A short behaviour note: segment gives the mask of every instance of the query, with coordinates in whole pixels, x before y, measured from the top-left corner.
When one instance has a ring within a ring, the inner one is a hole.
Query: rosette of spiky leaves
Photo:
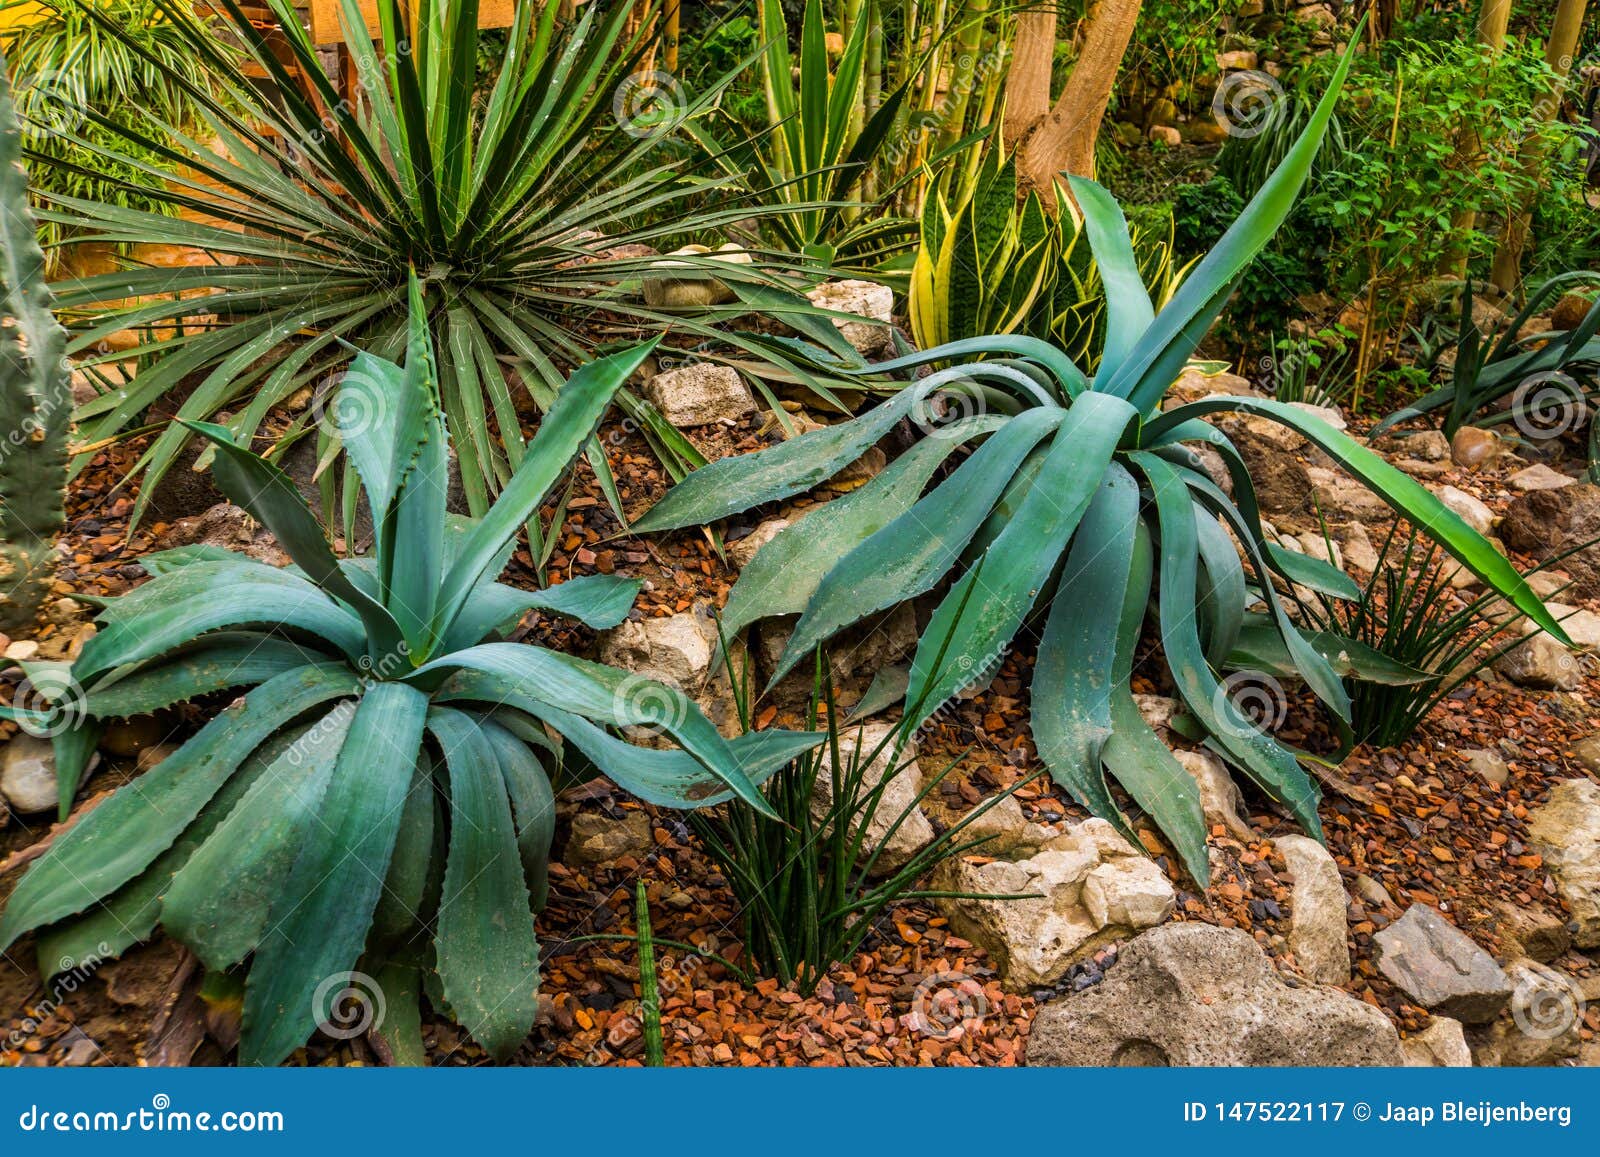
[[[47,216],[74,231],[75,241],[167,246],[196,256],[178,269],[141,264],[64,283],[58,299],[75,332],[71,350],[94,365],[100,343],[122,330],[141,334],[140,346],[113,355],[141,359],[137,382],[87,403],[77,413],[82,440],[91,445],[125,430],[181,383],[188,389],[175,413],[193,422],[230,410],[229,427],[242,443],[254,437],[267,413],[301,389],[323,381],[349,357],[344,341],[395,358],[405,346],[407,270],[416,268],[426,287],[434,345],[449,354],[440,367],[441,399],[454,431],[468,509],[478,515],[514,472],[523,453],[518,401],[546,406],[562,381],[558,365],[582,362],[607,330],[672,328],[739,344],[747,340],[712,327],[742,310],[735,304],[691,312],[649,308],[636,293],[653,259],[609,255],[618,246],[669,247],[678,236],[714,237],[728,225],[764,213],[726,177],[704,178],[690,161],[663,152],[674,124],[715,104],[717,88],[689,97],[668,87],[664,107],[649,103],[654,79],[636,76],[645,32],[628,30],[629,4],[593,4],[558,28],[555,4],[518,3],[498,76],[487,95],[477,87],[478,0],[434,0],[413,6],[414,36],[395,0],[380,0],[381,33],[372,38],[355,0],[340,0],[356,91],[346,95],[289,5],[271,0],[282,26],[274,41],[232,0],[217,0],[215,21],[201,22],[183,0],[153,0],[187,48],[184,71],[146,54],[207,116],[205,140],[155,116],[133,128],[86,109],[95,138],[69,134],[86,156],[149,168],[149,153],[164,158],[155,195],[184,218],[53,194]],[[625,392],[617,399],[671,466],[701,462],[690,444],[647,405]],[[772,290],[777,257],[756,266],[682,257],[674,274]],[[191,435],[181,423],[168,426],[136,464],[146,475],[135,518]],[[621,508],[602,454],[588,455],[614,506]],[[283,437],[304,434],[314,405]]]
[[[477,521],[446,514],[446,439],[419,290],[415,287],[405,367],[357,353],[334,404],[377,527],[373,556],[339,561],[288,477],[214,425],[194,425],[216,448],[216,477],[226,493],[270,529],[295,565],[281,570],[217,548],[184,548],[147,559],[153,579],[103,608],[99,630],[70,669],[71,693],[58,696],[59,712],[8,710],[25,725],[54,729],[65,809],[104,720],[147,713],[212,692],[243,691],[168,758],[79,819],[20,880],[0,919],[0,945],[37,929],[42,972],[60,960],[119,953],[161,926],[214,970],[245,970],[241,1061],[276,1064],[309,1037],[354,969],[380,983],[393,1025],[415,1025],[421,986],[497,1059],[514,1052],[535,1019],[539,957],[532,912],[543,903],[555,790],[603,771],[639,797],[666,806],[697,806],[736,797],[768,812],[757,783],[816,739],[777,731],[729,741],[677,690],[548,649],[498,640],[531,608],[568,615],[601,629],[625,619],[638,582],[598,575],[532,593],[496,581],[525,522],[585,445],[620,385],[653,350],[651,343],[587,363],[566,381],[497,503]],[[637,725],[670,734],[678,749],[645,751],[612,733]],[[417,1057],[421,1042],[405,1033],[395,1055]]]
[[[1384,418],[1373,431],[1373,437],[1404,421],[1442,413],[1442,431],[1450,438],[1463,426],[1473,424],[1487,428],[1512,423],[1521,431],[1563,433],[1575,427],[1597,401],[1592,372],[1600,361],[1600,299],[1595,302],[1573,329],[1522,334],[1523,326],[1561,294],[1580,287],[1600,284],[1600,274],[1579,270],[1552,277],[1534,292],[1496,340],[1487,339],[1473,317],[1471,283],[1464,284],[1450,382]],[[1590,473],[1600,469],[1600,429],[1590,425]],[[1586,386],[1577,379],[1580,366],[1592,383]]]
[[[1032,737],[1054,777],[1091,811],[1128,830],[1108,787],[1108,773],[1166,833],[1196,880],[1207,880],[1206,829],[1195,785],[1138,711],[1129,685],[1135,650],[1147,617],[1152,619],[1173,684],[1211,749],[1288,807],[1306,829],[1319,837],[1318,789],[1297,756],[1244,714],[1223,674],[1254,594],[1296,672],[1342,721],[1351,713],[1341,675],[1355,670],[1363,653],[1327,636],[1303,636],[1275,591],[1277,579],[1351,599],[1356,585],[1329,563],[1278,548],[1263,535],[1253,484],[1242,457],[1207,417],[1232,410],[1278,422],[1302,434],[1546,630],[1561,630],[1506,559],[1425,488],[1328,424],[1290,405],[1247,397],[1210,397],[1162,411],[1163,398],[1256,256],[1288,214],[1309,168],[1349,62],[1348,56],[1300,140],[1232,227],[1157,313],[1139,276],[1122,212],[1104,188],[1084,179],[1071,182],[1107,295],[1108,321],[1099,372],[1090,380],[1061,350],[1033,338],[1000,335],[956,342],[874,367],[891,371],[983,355],[987,360],[940,370],[859,417],[751,455],[721,459],[676,486],[637,525],[649,531],[700,524],[823,482],[909,417],[926,435],[867,485],[795,523],[763,547],[731,591],[723,622],[730,635],[764,616],[800,614],[774,677],[781,677],[823,639],[873,613],[928,593],[953,574],[913,659],[906,698],[912,728],[996,664],[1030,618],[1040,630],[1032,686]],[[1221,454],[1234,484],[1231,498],[1214,483],[1188,446],[1201,443]],[[976,445],[943,480],[922,494],[941,465],[967,444]]]

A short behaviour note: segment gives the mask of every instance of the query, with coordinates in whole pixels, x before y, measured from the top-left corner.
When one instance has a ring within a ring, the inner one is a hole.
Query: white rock
[[[739,372],[731,367],[705,363],[697,363],[653,376],[644,387],[644,396],[659,409],[668,422],[682,428],[707,425],[724,420],[735,420],[755,411],[756,405],[748,387]]]
[[[665,259],[651,264],[649,274],[643,279],[642,288],[646,303],[653,308],[670,308],[687,309],[702,308],[731,301],[736,295],[726,284],[712,276],[708,262],[719,262],[744,265],[754,264],[751,255],[736,244],[727,244],[714,251],[704,245],[689,245],[675,251]]]
[[[650,679],[678,689],[695,701],[725,735],[737,735],[739,727],[727,662],[719,653],[719,639],[716,622],[701,608],[669,616],[626,622],[600,636],[599,657],[602,662],[632,673],[640,678],[624,685],[623,695],[635,695],[652,702],[660,693],[649,688]],[[747,661],[744,648],[737,640],[730,640],[731,659],[736,670],[741,670]],[[645,727],[629,737],[647,742],[665,740]]]
[[[1160,731],[1167,728],[1180,707],[1176,699],[1163,696],[1140,693],[1135,693],[1133,697],[1136,705],[1145,721],[1153,730]]]
[[[1299,536],[1297,541],[1302,553],[1329,563],[1342,569],[1343,561],[1338,543],[1318,532],[1309,532]]]
[[[1348,429],[1348,424],[1337,407],[1326,407],[1303,402],[1291,402],[1291,406],[1322,421],[1337,431],[1343,431]]]
[[[872,320],[869,322],[856,322],[834,317],[833,322],[847,342],[865,357],[881,353],[892,347],[891,324],[894,299],[893,290],[888,286],[864,280],[846,280],[824,283],[809,291],[807,296],[813,306],[834,312],[851,314]]]
[[[762,521],[747,536],[727,545],[726,550],[729,559],[741,570],[749,565],[759,550],[791,525],[791,520],[784,518],[776,518]]]
[[[842,730],[839,740],[841,777],[849,773],[856,760],[879,753],[861,772],[861,792],[864,797],[888,776],[888,781],[872,813],[866,818],[863,845],[869,854],[883,847],[873,873],[882,876],[901,868],[922,848],[936,838],[932,826],[915,801],[922,787],[922,772],[916,760],[917,748],[909,739],[897,754],[892,734],[897,724],[876,723]],[[831,776],[826,764],[816,780],[810,807],[814,819],[821,821],[833,805]],[[900,826],[889,834],[898,820]]]
[[[1445,506],[1461,516],[1464,521],[1480,534],[1488,534],[1493,527],[1494,517],[1493,512],[1480,500],[1453,486],[1443,485],[1434,492]]]
[[[1374,573],[1380,564],[1380,557],[1365,527],[1359,523],[1352,523],[1343,532],[1339,541],[1344,560],[1352,567],[1368,574]]]
[[[1512,682],[1525,687],[1570,691],[1576,690],[1582,683],[1582,668],[1576,658],[1559,642],[1546,633],[1535,633],[1494,661],[1494,669]]]
[[[1465,1039],[1463,1027],[1460,1022],[1447,1017],[1434,1017],[1424,1030],[1402,1039],[1400,1045],[1405,1067],[1472,1067],[1474,1058]]]
[[[1195,780],[1198,787],[1202,811],[1209,826],[1221,825],[1231,834],[1242,839],[1253,837],[1253,833],[1243,815],[1243,801],[1240,791],[1220,759],[1206,750],[1179,750],[1173,752],[1176,759]]]
[[[59,793],[55,759],[50,740],[19,731],[6,745],[0,756],[0,792],[10,804],[10,809],[20,815],[54,810],[58,807]],[[99,758],[97,754],[92,757],[79,785],[86,783],[98,765]]]
[[[1304,836],[1284,835],[1273,840],[1295,878],[1292,894],[1289,944],[1303,971],[1319,983],[1343,985],[1349,982],[1351,965],[1347,939],[1346,896],[1337,865],[1325,847],[1316,840]]]
[[[1541,463],[1530,466],[1511,475],[1506,479],[1507,485],[1516,490],[1526,492],[1541,490],[1559,489],[1576,484],[1576,479],[1558,472]]]
[[[935,876],[941,890],[1024,897],[1037,892],[1035,897],[1000,900],[942,899],[938,901],[957,933],[985,948],[1009,988],[1020,990],[1055,983],[1075,963],[1108,942],[1169,918],[1176,898],[1167,878],[1103,820],[1091,819],[1076,825],[1025,859],[946,863]]]
[[[1534,810],[1529,823],[1531,842],[1540,852],[1572,916],[1573,941],[1581,948],[1600,948],[1600,784],[1576,778],[1556,784],[1547,803]]]

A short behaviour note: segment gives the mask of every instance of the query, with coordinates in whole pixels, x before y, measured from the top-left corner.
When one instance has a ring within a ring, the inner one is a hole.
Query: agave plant
[[[496,583],[522,525],[585,445],[619,386],[653,349],[648,344],[587,363],[568,378],[496,505],[479,521],[446,515],[446,436],[419,289],[415,289],[405,368],[358,353],[334,403],[377,527],[373,556],[339,562],[289,478],[213,424],[192,425],[217,448],[215,473],[226,493],[271,529],[296,566],[282,570],[213,547],[185,548],[146,559],[151,581],[104,607],[98,632],[66,672],[24,664],[33,687],[58,689],[5,712],[27,728],[54,736],[65,812],[104,720],[141,714],[216,692],[248,687],[173,754],[79,819],[21,879],[0,917],[0,945],[38,929],[41,971],[91,951],[118,953],[162,926],[214,970],[245,969],[241,1061],[278,1063],[330,1015],[325,1002],[355,969],[378,980],[395,1024],[416,1024],[420,984],[498,1059],[514,1051],[535,1019],[539,956],[531,912],[542,904],[554,821],[553,796],[568,776],[607,773],[644,800],[677,807],[738,798],[770,814],[756,783],[818,740],[779,731],[727,741],[679,691],[541,647],[496,640],[530,608],[572,616],[596,628],[624,619],[638,584],[616,576],[576,579],[539,593]],[[669,733],[681,750],[640,750],[605,730],[639,725]],[[397,1056],[420,1057],[420,1039],[395,1043]]]
[[[1373,437],[1401,422],[1442,413],[1442,431],[1450,438],[1464,425],[1495,426],[1513,422],[1519,430],[1536,437],[1562,434],[1578,425],[1593,404],[1595,391],[1580,384],[1568,371],[1600,364],[1600,301],[1596,301],[1574,329],[1519,336],[1525,324],[1559,295],[1578,286],[1600,283],[1600,276],[1587,271],[1574,271],[1551,278],[1534,292],[1497,340],[1487,341],[1473,318],[1471,282],[1464,285],[1450,382],[1384,418],[1373,431]],[[1600,469],[1600,429],[1590,424],[1590,472]]]
[[[1311,690],[1344,721],[1351,710],[1340,676],[1351,662],[1341,646],[1304,638],[1275,590],[1273,577],[1353,598],[1354,582],[1328,563],[1278,548],[1264,536],[1249,470],[1231,442],[1205,419],[1231,410],[1281,423],[1307,438],[1558,639],[1561,631],[1509,562],[1430,492],[1359,444],[1303,410],[1271,400],[1217,395],[1163,410],[1164,397],[1255,257],[1290,211],[1311,164],[1350,60],[1348,56],[1299,141],[1239,218],[1158,313],[1139,277],[1125,221],[1113,197],[1092,181],[1070,182],[1107,292],[1108,323],[1098,372],[1091,378],[1051,344],[1023,336],[981,337],[937,347],[874,367],[889,372],[982,355],[989,359],[931,373],[859,417],[754,454],[718,460],[674,487],[637,525],[652,531],[703,523],[804,490],[825,479],[908,417],[925,435],[869,484],[788,527],[761,550],[730,593],[723,623],[730,634],[765,616],[800,613],[774,677],[780,677],[827,637],[874,612],[929,593],[953,573],[911,664],[906,725],[913,728],[998,660],[1032,615],[1041,623],[1032,694],[1032,737],[1052,774],[1085,808],[1128,829],[1108,788],[1108,772],[1165,832],[1197,881],[1208,879],[1204,823],[1196,788],[1135,707],[1129,680],[1142,626],[1152,616],[1172,681],[1212,749],[1288,807],[1306,829],[1319,836],[1318,789],[1294,752],[1255,725],[1234,700],[1222,670],[1244,623],[1249,594],[1246,561],[1280,643]],[[1187,443],[1209,445],[1225,460],[1234,486],[1231,499],[1208,476]],[[977,446],[925,496],[922,491],[942,464],[968,442]]]
[[[435,346],[451,355],[441,364],[441,397],[454,430],[468,508],[480,515],[523,456],[516,400],[527,391],[542,408],[562,382],[557,363],[579,363],[608,325],[685,328],[708,337],[716,311],[689,317],[646,306],[634,292],[653,263],[646,257],[606,257],[607,246],[648,245],[686,232],[703,236],[759,212],[721,181],[696,180],[661,151],[674,121],[699,115],[717,99],[715,88],[692,99],[636,74],[644,32],[628,32],[630,5],[589,5],[565,28],[555,26],[557,5],[520,0],[496,80],[486,96],[477,87],[478,0],[440,0],[417,7],[414,38],[396,0],[380,0],[381,36],[372,39],[355,0],[339,6],[358,90],[346,98],[289,4],[272,0],[289,64],[234,0],[218,0],[221,31],[180,0],[152,0],[184,47],[182,70],[134,43],[129,48],[203,109],[209,122],[206,141],[156,117],[133,128],[88,110],[95,137],[67,134],[96,163],[152,168],[142,157],[160,155],[160,201],[186,211],[183,219],[69,196],[53,196],[50,217],[86,241],[167,245],[205,258],[177,269],[136,265],[64,284],[58,302],[76,324],[72,352],[93,364],[99,343],[130,329],[145,335],[136,349],[97,357],[142,359],[137,381],[80,408],[81,435],[90,443],[117,435],[181,382],[194,387],[176,411],[185,420],[206,420],[226,409],[235,439],[249,441],[273,407],[345,364],[348,341],[393,358],[405,347],[407,270],[423,277]],[[649,408],[625,393],[618,397],[668,461],[699,461],[692,447]],[[174,423],[154,441],[137,466],[148,473],[136,516],[191,434]],[[754,266],[683,257],[674,275],[767,287],[773,275]],[[603,456],[593,451],[590,462],[620,509]],[[307,431],[304,414],[285,440]],[[242,48],[220,48],[223,33]],[[714,191],[716,208],[699,208]]]

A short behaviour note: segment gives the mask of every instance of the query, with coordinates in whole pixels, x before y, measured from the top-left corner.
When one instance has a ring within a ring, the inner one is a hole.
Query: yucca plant
[[[1482,333],[1473,317],[1471,283],[1463,285],[1450,382],[1384,418],[1373,431],[1374,438],[1397,423],[1442,413],[1441,427],[1448,438],[1466,424],[1490,428],[1510,423],[1529,436],[1564,433],[1579,426],[1595,400],[1595,389],[1583,385],[1567,372],[1600,365],[1600,299],[1571,331],[1544,331],[1520,337],[1523,326],[1561,294],[1580,286],[1600,284],[1600,275],[1583,270],[1554,276],[1534,291],[1500,336],[1491,341]],[[1600,468],[1600,430],[1590,427],[1590,471]]]
[[[497,503],[478,521],[446,515],[446,434],[420,289],[414,285],[405,367],[359,352],[333,404],[375,520],[374,555],[340,562],[289,478],[213,424],[191,425],[217,448],[215,472],[225,492],[271,530],[296,565],[282,570],[212,547],[187,547],[145,560],[155,578],[103,607],[99,631],[66,671],[23,664],[33,687],[58,689],[5,712],[35,733],[53,734],[65,811],[104,720],[143,714],[216,692],[249,687],[174,753],[81,818],[22,877],[0,917],[0,946],[38,929],[40,970],[49,974],[59,959],[118,953],[163,927],[214,970],[246,969],[240,1061],[274,1065],[303,1042],[330,1011],[319,1005],[352,969],[380,984],[395,1023],[415,1025],[421,985],[496,1058],[508,1057],[535,1019],[539,956],[532,912],[543,903],[556,789],[602,771],[644,800],[677,807],[738,797],[769,813],[756,783],[815,738],[772,731],[729,742],[679,691],[548,649],[496,640],[530,608],[572,616],[600,629],[625,618],[638,582],[600,575],[532,593],[496,582],[523,524],[585,445],[621,384],[652,351],[653,342],[587,363],[566,381]],[[605,729],[647,725],[675,738],[682,750],[639,750]],[[420,1056],[415,1038],[395,1054]]]
[[[393,357],[405,347],[407,270],[422,277],[435,346],[447,352],[439,381],[470,511],[480,515],[523,456],[516,394],[546,406],[561,382],[560,363],[574,364],[616,329],[678,327],[710,338],[717,308],[692,316],[647,307],[635,293],[653,263],[648,257],[605,258],[605,247],[657,242],[687,232],[703,235],[762,212],[728,185],[697,180],[661,151],[674,121],[698,115],[717,99],[715,89],[677,104],[634,74],[646,34],[627,31],[631,6],[592,4],[565,27],[555,25],[558,4],[519,0],[502,65],[487,97],[477,93],[477,0],[433,0],[414,7],[414,36],[396,0],[380,0],[381,36],[370,38],[356,0],[341,0],[342,19],[360,90],[346,99],[289,5],[272,0],[293,70],[234,0],[218,0],[221,25],[241,51],[218,47],[219,30],[179,0],[151,0],[180,34],[187,58],[181,71],[152,55],[148,60],[207,111],[209,140],[199,140],[156,118],[129,129],[90,109],[87,119],[130,147],[108,147],[71,134],[88,155],[121,165],[153,149],[177,172],[162,171],[163,202],[187,211],[184,219],[67,196],[55,197],[50,217],[89,241],[166,244],[206,255],[204,261],[177,269],[136,266],[62,285],[59,304],[75,321],[74,353],[88,353],[120,330],[147,334],[131,355],[144,363],[135,383],[80,408],[81,436],[90,444],[119,433],[181,383],[194,386],[176,412],[185,420],[204,420],[224,410],[236,439],[248,441],[272,409],[346,363],[345,340]],[[698,462],[693,446],[626,392],[618,399],[669,463]],[[758,267],[685,256],[673,275],[768,287],[774,276]],[[191,435],[178,423],[167,428],[138,460],[147,477],[135,516]],[[617,508],[621,508],[603,455],[588,457]],[[312,406],[283,435],[298,438],[322,407]]]
[[[733,174],[750,169],[752,186],[795,211],[769,217],[767,229],[781,245],[818,265],[872,269],[910,245],[915,222],[892,213],[888,201],[897,188],[885,189],[874,205],[861,205],[864,179],[891,137],[904,95],[904,88],[893,91],[863,124],[858,121],[868,43],[868,21],[856,20],[836,67],[830,72],[821,0],[807,0],[801,21],[798,64],[792,54],[781,0],[759,0],[759,30],[763,43],[759,61],[770,129],[741,148],[723,149],[704,131],[698,135]]]
[[[1041,756],[1058,782],[1092,812],[1128,829],[1106,784],[1108,771],[1166,833],[1196,881],[1208,880],[1205,830],[1196,787],[1139,714],[1128,681],[1149,605],[1171,680],[1213,749],[1288,807],[1306,829],[1319,836],[1318,789],[1294,753],[1250,722],[1220,675],[1242,626],[1247,597],[1242,548],[1278,635],[1302,678],[1342,722],[1351,715],[1337,647],[1318,648],[1301,634],[1268,577],[1354,597],[1354,582],[1326,562],[1275,547],[1263,534],[1250,474],[1232,443],[1205,418],[1232,411],[1272,420],[1302,434],[1553,635],[1561,630],[1506,559],[1426,489],[1355,441],[1302,410],[1270,399],[1214,396],[1163,410],[1165,396],[1257,254],[1293,208],[1351,59],[1348,53],[1304,134],[1239,218],[1157,313],[1137,273],[1125,221],[1113,197],[1092,181],[1070,182],[1106,289],[1109,317],[1099,371],[1091,378],[1051,344],[1021,336],[980,337],[939,347],[875,366],[886,372],[986,356],[924,377],[862,416],[751,455],[721,459],[676,485],[637,525],[658,531],[704,523],[804,490],[835,473],[907,417],[926,435],[866,486],[786,528],[759,553],[731,591],[724,622],[730,634],[765,616],[800,613],[773,678],[779,678],[829,636],[874,612],[929,593],[954,573],[913,659],[906,699],[912,728],[997,661],[1032,615],[1042,620],[1032,687],[1032,732]],[[1218,488],[1185,443],[1206,444],[1223,457],[1234,484],[1231,498]],[[924,497],[922,491],[942,463],[968,442],[977,447]]]

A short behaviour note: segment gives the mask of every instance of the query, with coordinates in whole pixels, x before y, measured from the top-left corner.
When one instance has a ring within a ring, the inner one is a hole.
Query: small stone
[[[1567,952],[1572,947],[1572,936],[1565,919],[1537,907],[1508,900],[1500,900],[1492,903],[1493,916],[1488,926],[1501,939],[1501,959],[1525,958],[1548,964]]]
[[[791,520],[784,518],[776,518],[762,521],[747,536],[727,545],[726,550],[729,560],[741,570],[749,566],[759,549],[771,541],[780,533],[791,525]]]
[[[1257,68],[1258,57],[1256,52],[1248,50],[1236,50],[1218,53],[1215,58],[1218,71],[1241,70],[1253,70]]]
[[[1459,515],[1469,526],[1480,534],[1488,534],[1494,523],[1494,516],[1490,508],[1478,499],[1453,486],[1445,485],[1437,488],[1436,495],[1445,506]]]
[[[1365,527],[1359,523],[1352,523],[1345,529],[1339,541],[1345,564],[1368,574],[1375,573],[1380,564],[1380,558]]]
[[[54,752],[50,740],[19,731],[7,744],[0,754],[0,792],[16,814],[28,814],[56,810],[59,802],[59,790]],[[99,763],[98,757],[93,755],[79,785],[87,782]]]
[[[1171,148],[1182,146],[1182,134],[1177,128],[1169,125],[1151,125],[1147,134],[1150,141]]]
[[[33,640],[15,640],[6,647],[3,658],[18,662],[26,662],[32,660],[39,654],[40,644]]]
[[[1463,1025],[1458,1021],[1447,1017],[1436,1017],[1431,1019],[1426,1029],[1402,1039],[1400,1044],[1404,1066],[1409,1067],[1473,1067],[1473,1057],[1464,1035]]]
[[[1168,697],[1142,693],[1134,693],[1135,704],[1146,723],[1154,730],[1161,731],[1169,727],[1172,719],[1179,709],[1177,700]]]
[[[1352,891],[1368,908],[1380,910],[1394,906],[1393,898],[1380,882],[1367,874],[1357,874],[1352,881]]]
[[[1338,408],[1330,406],[1320,406],[1304,402],[1290,402],[1290,406],[1321,421],[1336,431],[1344,431],[1348,429],[1348,424]]]
[[[889,286],[863,280],[842,280],[823,283],[808,292],[807,297],[815,308],[871,319],[867,322],[848,321],[842,318],[833,318],[833,323],[847,342],[865,357],[880,354],[892,348],[891,328],[894,294]]]
[[[1220,758],[1209,752],[1197,750],[1174,750],[1174,757],[1195,780],[1199,790],[1201,807],[1208,826],[1222,825],[1231,835],[1241,839],[1253,839],[1253,832],[1243,815],[1243,797]]]
[[[1274,838],[1274,845],[1284,857],[1294,878],[1289,939],[1290,947],[1305,974],[1320,983],[1343,985],[1349,982],[1351,966],[1347,937],[1346,895],[1336,862],[1320,842],[1304,836],[1287,835]]]
[[[160,743],[165,739],[165,731],[155,716],[143,715],[113,721],[106,726],[101,736],[99,746],[105,752],[121,758],[132,758],[137,756],[145,749]]]
[[[1451,457],[1457,465],[1469,469],[1479,469],[1496,461],[1506,453],[1507,449],[1500,438],[1491,431],[1472,426],[1461,426],[1451,440]]]
[[[1486,782],[1498,786],[1502,786],[1509,781],[1510,773],[1509,768],[1505,761],[1498,753],[1488,750],[1473,750],[1462,752],[1467,764],[1468,769]]]
[[[137,752],[136,763],[136,770],[142,773],[156,766],[180,750],[179,745],[167,743],[159,743]]]
[[[642,858],[654,849],[654,835],[649,817],[643,811],[627,810],[616,819],[596,812],[580,812],[574,816],[563,862],[574,867],[612,865],[624,857]]]
[[[1580,1048],[1584,1006],[1575,984],[1564,974],[1535,960],[1518,960],[1507,969],[1513,987],[1510,1014],[1500,1018],[1474,1041],[1474,1060],[1481,1067],[1520,1067],[1555,1066],[1578,1054]]]
[[[1496,671],[1519,686],[1568,691],[1576,690],[1582,684],[1582,668],[1574,656],[1559,642],[1547,634],[1538,632],[1500,656],[1493,664]]]
[[[735,420],[755,411],[756,404],[741,374],[732,367],[706,363],[698,363],[653,376],[644,386],[643,393],[669,423],[682,429],[712,424],[724,420]]]
[[[1525,493],[1540,490],[1558,489],[1577,484],[1576,479],[1558,472],[1543,464],[1539,463],[1516,472],[1506,479],[1507,485],[1514,489]]]
[[[1451,443],[1441,431],[1429,429],[1417,431],[1401,431],[1388,433],[1373,443],[1373,447],[1387,454],[1394,454],[1430,463],[1442,462],[1451,456]]]
[[[680,248],[662,260],[651,264],[641,284],[645,301],[651,308],[696,309],[732,301],[736,295],[725,283],[713,276],[708,264],[716,262],[744,265],[753,265],[753,257],[736,244],[727,244],[714,251],[704,245],[691,245]]]
[[[1379,970],[1414,1002],[1434,1012],[1473,1024],[1490,1021],[1509,1004],[1512,989],[1510,981],[1492,957],[1447,921],[1438,911],[1423,904],[1413,904],[1401,918],[1373,935]]]

